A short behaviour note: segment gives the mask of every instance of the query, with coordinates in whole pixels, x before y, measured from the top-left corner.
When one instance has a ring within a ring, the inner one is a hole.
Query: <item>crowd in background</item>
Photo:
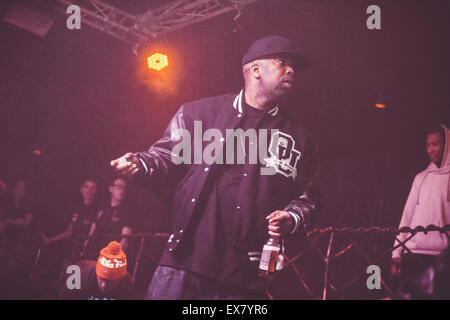
[[[60,290],[64,283],[68,266],[72,265],[80,261],[96,261],[102,249],[112,241],[117,241],[126,255],[128,266],[128,273],[133,275],[138,252],[142,244],[139,239],[132,236],[137,232],[149,232],[142,227],[143,216],[135,202],[127,200],[128,182],[123,177],[113,176],[105,187],[100,185],[96,178],[90,177],[84,178],[79,187],[79,193],[73,202],[65,204],[61,213],[57,207],[52,208],[55,212],[42,213],[28,181],[22,178],[18,178],[8,184],[0,178],[0,280],[3,289],[0,293],[0,298],[57,298]],[[144,278],[138,281],[148,282],[151,275],[151,266]],[[154,261],[141,261],[141,264],[154,264]],[[101,198],[102,189],[106,189],[105,196]],[[147,284],[141,283],[140,287],[144,290]],[[158,256],[149,260],[158,260]]]

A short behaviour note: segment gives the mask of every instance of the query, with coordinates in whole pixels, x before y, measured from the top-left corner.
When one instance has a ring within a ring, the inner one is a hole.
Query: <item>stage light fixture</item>
[[[4,16],[2,20],[18,27],[33,33],[41,37],[43,37],[47,34],[53,23],[53,19],[43,15],[28,8],[17,4],[12,4]]]
[[[150,56],[147,58],[148,68],[151,69],[158,71],[159,71],[165,68],[169,65],[167,55],[160,53],[154,53],[154,54]]]

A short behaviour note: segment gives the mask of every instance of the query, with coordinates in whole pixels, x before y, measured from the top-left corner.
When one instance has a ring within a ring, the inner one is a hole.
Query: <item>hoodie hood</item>
[[[425,174],[421,177],[419,184],[419,189],[418,193],[420,195],[423,184],[426,178],[430,173],[442,175],[449,174],[450,172],[450,130],[445,126],[441,124],[445,135],[444,148],[443,157],[440,168],[434,163],[432,161],[424,171]],[[450,201],[450,175],[449,177],[447,187],[447,201]],[[417,203],[419,203],[419,196],[417,199]]]
[[[441,128],[442,127],[445,134],[444,148],[442,162],[441,160],[441,165],[439,168],[435,163],[431,162],[430,162],[428,166],[425,170],[428,174],[432,172],[438,174],[446,174],[450,172],[450,131],[448,128],[441,124]]]
[[[443,129],[445,133],[445,141],[444,152],[440,170],[441,169],[450,172],[450,130],[445,126],[441,124],[441,126]],[[450,201],[450,175],[448,181],[447,197],[447,201]]]
[[[443,157],[441,165],[441,168],[446,168],[450,167],[450,130],[445,126],[441,124],[441,126],[443,129],[445,133],[445,141]]]

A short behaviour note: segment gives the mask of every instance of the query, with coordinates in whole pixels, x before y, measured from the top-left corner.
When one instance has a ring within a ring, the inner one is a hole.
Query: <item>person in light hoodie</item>
[[[417,174],[412,185],[399,226],[401,228],[406,226],[413,228],[420,226],[436,225],[442,227],[450,223],[450,129],[442,125],[428,130],[426,138],[426,150],[430,160],[428,167],[423,171]],[[426,269],[434,264],[437,258],[448,246],[448,234],[435,231],[431,231],[426,234],[419,232],[405,244],[408,250],[401,246],[392,251],[391,273],[395,277],[412,277],[422,273]],[[403,242],[409,237],[410,233],[400,233],[398,239]],[[394,246],[400,244],[396,239]]]

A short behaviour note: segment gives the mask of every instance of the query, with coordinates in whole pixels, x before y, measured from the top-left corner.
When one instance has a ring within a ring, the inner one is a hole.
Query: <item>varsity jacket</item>
[[[300,230],[306,230],[312,226],[315,214],[320,208],[320,194],[317,181],[318,165],[315,146],[309,133],[295,122],[286,111],[278,106],[265,112],[268,121],[262,121],[263,128],[267,130],[266,157],[256,164],[245,164],[242,182],[238,191],[234,216],[234,237],[236,244],[249,252],[261,251],[263,245],[268,237],[266,216],[276,210],[285,210],[295,214],[299,217],[297,234],[301,234]],[[226,164],[210,163],[202,159],[202,155],[212,143],[225,145],[231,134],[225,129],[234,129],[245,116],[243,90],[238,94],[230,94],[207,98],[185,104],[178,110],[165,131],[162,138],[151,146],[148,151],[135,153],[146,169],[145,176],[158,187],[170,185],[175,186],[171,211],[172,231],[165,249],[174,254],[183,242],[184,232],[192,220],[195,209],[201,200],[205,185],[213,166]],[[223,133],[222,137],[205,134],[200,143],[192,142],[209,129],[216,129],[213,133]],[[190,147],[180,152],[181,144],[188,145],[191,138]],[[259,139],[264,138],[264,134],[260,134]]]

